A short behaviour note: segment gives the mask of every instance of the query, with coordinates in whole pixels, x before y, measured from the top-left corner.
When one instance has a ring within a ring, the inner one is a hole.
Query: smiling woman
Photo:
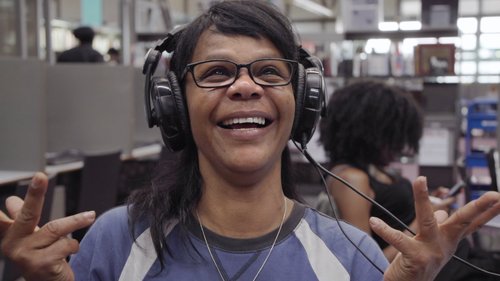
[[[187,26],[169,35],[149,52],[144,67],[146,78],[145,98],[149,125],[160,127],[166,146],[177,152],[174,163],[158,168],[159,175],[150,188],[134,193],[126,207],[120,207],[103,214],[88,231],[79,248],[75,241],[66,238],[68,233],[92,223],[95,214],[90,212],[52,222],[38,230],[34,231],[47,179],[38,173],[24,203],[17,197],[8,204],[15,221],[0,216],[3,252],[22,267],[27,280],[54,280],[61,281],[84,280],[288,280],[385,280],[389,281],[432,280],[453,251],[457,241],[466,233],[499,212],[499,196],[487,194],[474,204],[464,207],[461,214],[444,222],[445,216],[441,213],[439,223],[449,224],[449,229],[441,229],[430,210],[425,181],[421,179],[415,183],[414,191],[421,232],[419,238],[400,237],[401,233],[376,220],[372,220],[374,231],[403,252],[389,267],[383,253],[367,234],[351,226],[328,217],[301,203],[295,191],[287,142],[292,139],[305,147],[316,125],[324,94],[322,68],[297,42],[289,20],[267,1],[219,1]],[[163,51],[173,52],[170,71],[165,77],[153,78],[152,74]],[[70,264],[64,258],[72,253]]]
[[[207,74],[218,77],[231,78],[224,83],[225,87],[209,88],[200,88],[191,76],[186,76],[186,98],[193,137],[198,151],[200,170],[214,173],[214,175],[201,175],[205,178],[215,179],[213,183],[206,182],[206,190],[211,189],[209,185],[220,186],[225,177],[220,174],[232,170],[240,170],[246,174],[247,169],[254,170],[262,180],[279,177],[281,172],[279,159],[291,133],[295,110],[294,97],[291,82],[291,72],[286,72],[286,79],[273,86],[263,86],[256,83],[262,75],[256,75],[260,67],[269,67],[271,62],[287,70],[286,62],[281,61],[281,53],[268,38],[255,38],[238,35],[229,36],[210,30],[202,33],[195,48],[192,60],[196,62],[214,58],[230,60],[235,62],[233,72],[223,72],[221,67],[211,68]],[[267,126],[260,127],[236,126],[229,130],[217,124],[245,119],[261,118],[269,121]],[[248,68],[242,68],[236,74],[237,64],[249,64]],[[281,192],[281,185],[274,191],[268,188],[265,192]],[[264,58],[273,58],[269,63],[261,64]],[[205,82],[210,78],[202,76]],[[235,179],[240,175],[234,174]],[[217,169],[208,168],[217,166]],[[197,64],[195,70],[201,65]]]

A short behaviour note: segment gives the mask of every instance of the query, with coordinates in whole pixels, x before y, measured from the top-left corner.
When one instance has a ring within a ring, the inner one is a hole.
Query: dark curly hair
[[[405,153],[417,153],[419,149],[419,141],[422,135],[423,125],[423,118],[421,110],[411,94],[399,88],[380,82],[366,80],[351,84],[334,92],[327,106],[327,114],[320,124],[320,141],[323,145],[332,166],[346,163],[361,168],[365,168],[370,164],[381,167],[390,163],[397,155]]]

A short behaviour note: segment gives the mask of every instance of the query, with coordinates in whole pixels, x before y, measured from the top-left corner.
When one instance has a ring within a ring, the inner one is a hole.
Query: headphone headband
[[[146,76],[145,83],[145,108],[148,127],[159,126],[165,145],[173,151],[181,150],[185,146],[185,142],[190,134],[189,117],[184,101],[184,96],[175,73],[170,71],[163,77],[153,77],[163,51],[174,52],[179,37],[182,33],[184,26],[179,26],[173,30],[164,38],[158,41],[147,53],[142,72]],[[299,143],[304,148],[313,135],[321,114],[325,112],[325,84],[323,74],[323,65],[319,59],[300,46],[298,46],[299,58],[299,68],[297,76],[297,85],[294,91],[296,106],[291,138]]]

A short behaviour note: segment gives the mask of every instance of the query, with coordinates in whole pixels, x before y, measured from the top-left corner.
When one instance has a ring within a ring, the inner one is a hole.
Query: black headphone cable
[[[336,209],[333,204],[332,200],[332,196],[330,196],[330,193],[327,187],[326,179],[321,171],[318,167],[313,165],[320,177],[325,188],[325,192],[327,193],[329,204],[333,212],[333,216],[340,230],[344,236],[369,263],[375,268],[383,275],[384,271],[369,258],[364,251],[359,248],[346,233],[343,228],[342,224],[340,222],[339,216]]]
[[[307,150],[307,147],[303,144],[301,149],[294,140],[293,142],[296,147],[317,170],[318,172],[322,171],[331,177],[339,181],[366,200],[381,210],[395,220],[402,226],[409,232],[414,236],[417,234],[413,231],[403,222],[392,213],[380,204],[360,191],[355,187],[345,180],[337,175],[333,173],[314,160]],[[500,273],[492,272],[479,267],[471,263],[466,260],[455,255],[452,255],[452,258],[471,268],[480,272],[491,276],[500,277]],[[330,206],[334,212],[335,216],[337,215],[334,207],[330,197],[331,197],[322,173],[320,173],[322,178],[324,187],[329,198]],[[355,245],[356,249],[361,252],[364,257],[368,259],[368,257]],[[371,260],[370,263],[376,267],[379,271],[383,272],[380,268],[375,265]],[[346,235],[342,228],[341,229],[344,235]],[[348,240],[353,243],[349,238]],[[336,217],[337,222],[338,218]]]

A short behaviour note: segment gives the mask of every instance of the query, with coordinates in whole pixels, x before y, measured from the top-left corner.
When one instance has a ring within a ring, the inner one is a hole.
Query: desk
[[[151,144],[151,145],[135,148],[131,152],[130,154],[122,154],[121,157],[122,161],[135,159],[137,160],[146,159],[150,157],[154,157],[158,156],[161,152],[162,146],[161,144]],[[29,179],[33,177],[36,171],[22,171],[0,170],[0,185],[4,185],[14,183],[23,180]],[[56,165],[47,165],[45,168],[45,173],[50,174],[56,174],[70,172],[82,169],[84,164],[83,161],[77,161],[73,162]]]
[[[55,165],[47,165],[44,171],[48,174],[56,174],[74,171],[81,169],[82,169],[84,164],[83,161],[77,161],[73,162]]]
[[[123,154],[121,158],[123,159],[121,160],[128,160],[132,159],[139,160],[152,157],[158,157],[160,154],[162,149],[162,145],[158,143],[154,143],[156,144],[152,144],[145,146],[143,146],[132,149],[131,153],[128,155]]]
[[[146,146],[138,147],[133,149],[129,155],[124,153],[120,156],[122,161],[131,160],[138,160],[145,159],[151,157],[156,157],[161,154],[162,144],[152,144]],[[73,162],[55,165],[46,165],[45,172],[50,174],[57,173],[62,173],[75,171],[83,168],[83,161],[77,161]]]
[[[36,172],[28,171],[18,171],[0,170],[0,185],[4,185],[14,183],[23,180],[30,179],[35,173]]]

